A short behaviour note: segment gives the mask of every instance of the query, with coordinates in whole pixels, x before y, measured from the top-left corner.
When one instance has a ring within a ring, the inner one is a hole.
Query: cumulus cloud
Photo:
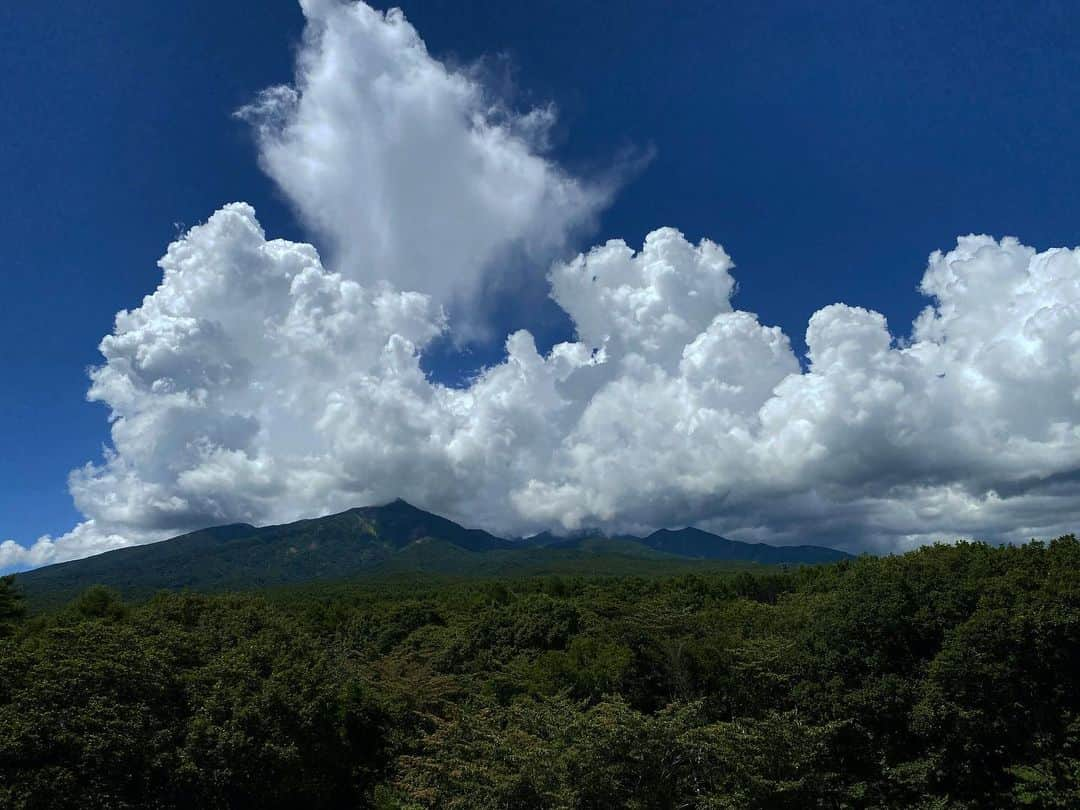
[[[112,414],[112,442],[104,458],[71,473],[70,490],[86,520],[70,533],[31,545],[0,544],[0,568],[40,565],[228,521],[279,522],[402,497],[466,523],[509,534],[597,525],[617,532],[696,523],[739,539],[828,542],[855,550],[891,551],[961,535],[1015,541],[1073,530],[1080,510],[1080,250],[1037,251],[1010,238],[961,237],[952,251],[932,253],[920,286],[929,303],[906,335],[894,338],[881,314],[841,303],[823,308],[809,319],[805,371],[782,331],[735,307],[734,262],[708,239],[694,245],[671,227],[653,231],[638,250],[616,239],[549,269],[550,296],[574,324],[575,336],[542,355],[527,330],[508,335],[505,358],[460,389],[427,379],[419,362],[425,347],[449,329],[445,306],[456,296],[472,294],[506,244],[566,230],[587,204],[585,188],[539,156],[525,125],[493,124],[476,84],[434,62],[402,15],[314,0],[303,5],[311,23],[296,87],[271,90],[248,112],[263,125],[263,159],[316,229],[329,236],[334,260],[326,264],[312,245],[267,239],[250,205],[230,204],[168,246],[160,286],[137,307],[119,313],[88,393]],[[504,212],[484,196],[519,188],[526,206]],[[422,194],[426,163],[440,163],[435,176],[462,180]],[[564,219],[548,205],[561,194],[577,201]],[[456,227],[471,235],[459,242],[447,235]]]
[[[269,88],[238,114],[256,125],[262,165],[328,249],[330,267],[364,284],[389,279],[399,288],[424,290],[438,303],[456,310],[475,308],[481,287],[496,285],[509,257],[524,255],[542,274],[544,265],[575,230],[587,223],[609,194],[603,186],[571,177],[542,155],[555,112],[549,106],[517,113],[468,70],[451,70],[428,53],[421,38],[398,9],[383,14],[361,3],[347,4],[338,0],[301,0],[308,24],[294,85]]]
[[[655,230],[638,252],[615,240],[551,269],[552,295],[576,322],[577,338],[541,355],[528,331],[507,339],[507,358],[464,389],[449,389],[425,378],[418,361],[423,348],[446,327],[441,310],[428,295],[357,283],[325,269],[312,246],[266,239],[249,205],[233,203],[168,248],[161,285],[138,309],[118,314],[116,331],[101,343],[106,362],[92,373],[91,396],[113,411],[113,448],[102,463],[73,472],[70,489],[88,521],[63,538],[0,548],[7,566],[64,559],[223,521],[277,522],[401,496],[464,521],[507,532],[600,525],[617,531],[696,522],[741,538],[781,541],[832,540],[848,547],[892,551],[946,536],[1016,539],[1067,531],[1077,520],[1080,456],[1080,250],[1034,251],[1009,238],[963,237],[952,252],[932,254],[921,288],[932,299],[905,340],[893,339],[881,314],[839,303],[816,312],[808,325],[809,369],[802,371],[783,332],[732,306],[732,262],[717,244],[691,244],[673,228]]]

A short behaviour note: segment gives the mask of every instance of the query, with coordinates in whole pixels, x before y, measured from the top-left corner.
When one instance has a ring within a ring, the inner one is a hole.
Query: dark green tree
[[[26,617],[26,608],[24,599],[20,590],[16,584],[13,575],[0,577],[0,637],[7,636],[14,632],[15,627]]]

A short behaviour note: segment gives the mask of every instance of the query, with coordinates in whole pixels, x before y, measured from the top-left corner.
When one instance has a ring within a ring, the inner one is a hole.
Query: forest
[[[164,592],[129,602],[104,586],[91,587],[61,607],[29,611],[16,579],[0,579],[0,808],[577,808],[1066,808],[1080,805],[1080,543],[1069,535],[1047,543],[994,547],[979,543],[938,544],[902,555],[782,569],[717,570],[650,576],[587,575],[337,582],[228,593]]]

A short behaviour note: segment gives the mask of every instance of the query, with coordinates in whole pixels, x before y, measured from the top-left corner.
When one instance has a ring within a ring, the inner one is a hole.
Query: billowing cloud
[[[400,289],[422,289],[441,305],[457,309],[475,307],[482,287],[497,285],[510,257],[525,256],[539,272],[570,235],[589,220],[608,195],[603,186],[571,177],[542,155],[554,113],[549,107],[517,113],[468,71],[451,70],[430,56],[418,34],[398,9],[382,14],[361,3],[347,4],[337,0],[303,0],[301,4],[308,24],[294,85],[269,88],[239,113],[257,127],[261,163],[328,250],[330,267],[365,284],[389,279]]]
[[[116,331],[101,343],[106,363],[94,371],[90,397],[108,404],[113,414],[113,449],[103,462],[74,472],[70,489],[88,520],[71,534],[30,547],[4,546],[5,564],[38,564],[225,521],[277,522],[401,496],[469,523],[507,532],[600,525],[616,530],[698,522],[737,537],[779,540],[831,539],[852,548],[897,549],[938,538],[971,535],[1007,540],[1066,531],[1078,520],[1080,452],[1080,250],[1034,251],[1011,239],[965,236],[949,254],[933,253],[921,287],[932,300],[905,341],[892,339],[881,314],[837,303],[814,314],[807,329],[810,368],[801,370],[784,333],[731,306],[733,264],[720,247],[706,240],[695,247],[672,228],[652,232],[638,253],[616,240],[551,270],[552,295],[576,322],[578,337],[541,356],[527,331],[507,338],[507,358],[464,389],[449,389],[424,378],[419,352],[446,327],[439,307],[426,295],[363,285],[326,270],[310,245],[266,240],[250,206],[233,203],[169,247],[161,285],[138,309],[118,314]]]
[[[313,28],[304,48],[297,88],[276,89],[259,99],[264,161],[315,228],[330,238],[334,260],[326,265],[312,245],[267,239],[250,205],[229,204],[168,247],[160,285],[138,308],[119,313],[88,394],[112,413],[112,443],[104,459],[71,473],[70,489],[86,520],[70,533],[31,545],[0,544],[0,568],[39,565],[228,521],[280,522],[401,497],[469,524],[507,533],[590,526],[621,530],[696,523],[740,539],[829,542],[856,550],[890,551],[960,535],[1014,541],[1073,530],[1080,510],[1080,250],[1034,250],[1010,238],[962,237],[952,251],[932,254],[920,285],[929,302],[906,336],[894,338],[880,313],[838,303],[814,313],[807,328],[808,366],[802,369],[783,331],[734,306],[733,262],[717,243],[692,244],[673,228],[658,229],[636,250],[617,239],[549,268],[550,295],[575,324],[575,336],[542,355],[527,330],[506,338],[507,358],[459,389],[427,379],[419,362],[424,349],[448,329],[446,305],[475,291],[506,245],[570,228],[548,204],[564,193],[588,209],[584,187],[538,156],[521,123],[496,125],[483,114],[478,86],[433,61],[403,17],[325,1],[304,4]],[[515,189],[532,203],[513,213],[479,203],[479,189]],[[426,195],[421,177],[427,160],[441,164]],[[459,243],[446,235],[457,226],[471,235]]]

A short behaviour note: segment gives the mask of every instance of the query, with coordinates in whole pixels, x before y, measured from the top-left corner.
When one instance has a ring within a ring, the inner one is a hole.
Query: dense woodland
[[[62,609],[29,616],[11,578],[0,583],[0,804],[12,808],[238,807],[375,808],[957,808],[1080,807],[1080,543],[1070,538],[1001,549],[979,544],[940,545],[903,555],[795,569],[704,573],[651,577],[544,577],[403,584],[367,582],[234,594],[167,593],[128,605],[106,588],[92,588]]]

